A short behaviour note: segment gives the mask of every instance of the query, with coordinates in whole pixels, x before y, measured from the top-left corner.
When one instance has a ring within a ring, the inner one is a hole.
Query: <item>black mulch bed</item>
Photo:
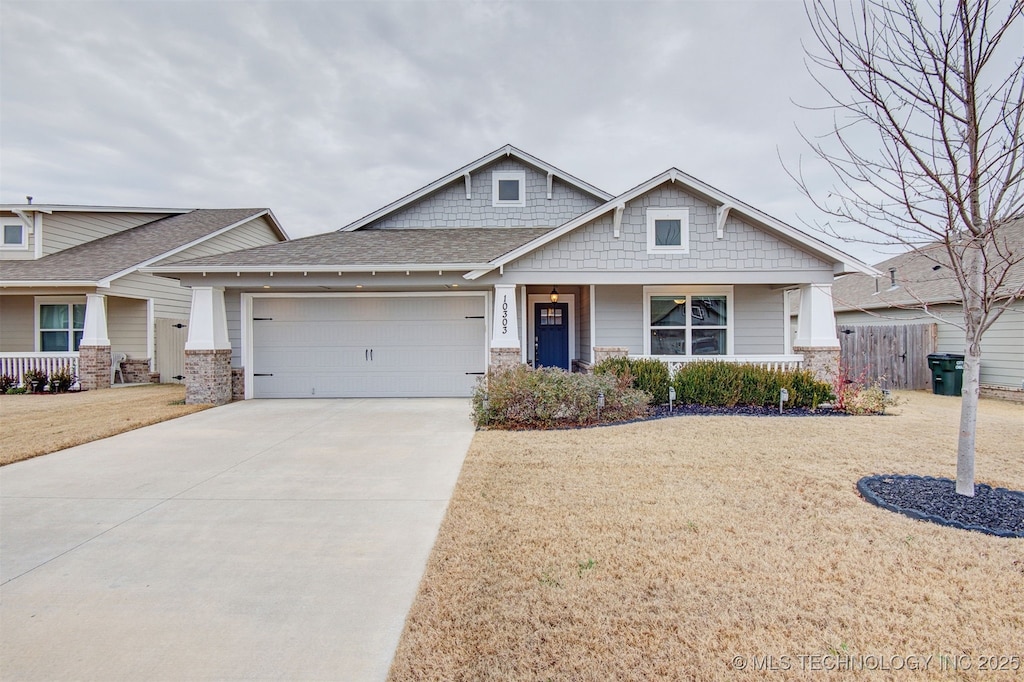
[[[975,485],[975,497],[959,496],[955,491],[955,482],[948,479],[907,475],[875,475],[862,478],[857,484],[858,490],[866,500],[880,507],[917,519],[957,528],[1010,538],[1024,538],[1024,492],[992,487],[982,484]]]
[[[670,413],[669,406],[665,404],[651,408],[647,419],[658,419],[667,417],[692,415],[703,416],[742,416],[765,417],[784,417],[833,416],[846,417],[847,413],[834,410],[830,407],[819,407],[816,411],[808,408],[793,408],[785,407],[781,414],[778,407],[747,406],[725,407],[693,405],[675,405]]]

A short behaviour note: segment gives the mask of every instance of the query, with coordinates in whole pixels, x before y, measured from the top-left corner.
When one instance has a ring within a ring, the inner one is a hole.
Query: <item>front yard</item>
[[[106,437],[204,409],[210,405],[184,405],[185,386],[173,384],[152,384],[75,393],[49,394],[0,395],[0,466]]]
[[[873,472],[954,476],[959,399],[909,392],[894,416],[809,418],[688,417],[577,431],[477,433],[469,453],[391,669],[391,680],[600,680],[792,678],[869,679],[901,675],[915,665],[924,679],[1005,678],[1023,674],[1024,590],[1024,540],[1010,540],[914,521],[870,505],[857,496],[856,480]],[[977,481],[1024,490],[1024,406],[983,400],[979,425]],[[1001,673],[977,672],[984,665],[1005,668]]]

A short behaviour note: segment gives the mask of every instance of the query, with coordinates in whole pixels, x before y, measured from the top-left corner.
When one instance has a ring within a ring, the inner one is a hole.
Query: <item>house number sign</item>
[[[502,318],[501,322],[502,328],[502,335],[507,335],[508,331],[508,310],[507,295],[503,295],[502,314]]]

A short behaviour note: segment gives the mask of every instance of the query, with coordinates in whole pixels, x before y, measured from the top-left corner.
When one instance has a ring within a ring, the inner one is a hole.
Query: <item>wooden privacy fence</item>
[[[931,374],[927,360],[928,355],[936,352],[937,334],[937,323],[920,324],[859,326],[861,325],[839,325],[837,329],[840,342],[841,362],[852,378],[858,378],[863,374],[867,379],[880,381],[883,388],[918,390],[931,388]]]

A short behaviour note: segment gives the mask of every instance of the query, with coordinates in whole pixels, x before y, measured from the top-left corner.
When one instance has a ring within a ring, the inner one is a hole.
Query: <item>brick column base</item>
[[[490,349],[490,370],[512,367],[521,363],[521,352],[519,348],[508,348],[500,347]]]
[[[186,404],[207,404],[222,405],[231,401],[232,392],[231,369],[231,349],[220,350],[185,350],[185,361]]]
[[[627,357],[629,349],[626,347],[595,347],[593,349],[593,364],[596,365],[607,359],[617,357]]]
[[[245,400],[245,372],[244,368],[231,368],[231,397],[232,401]]]
[[[111,384],[111,359],[110,346],[80,346],[79,351],[79,363],[78,367],[79,379],[82,390],[92,390],[110,388]]]
[[[150,381],[149,359],[128,359],[123,362],[121,366],[124,383],[128,384],[147,383]]]
[[[818,380],[832,383],[838,372],[840,357],[840,348],[805,347],[793,346],[794,353],[803,355],[802,369],[812,372]]]

